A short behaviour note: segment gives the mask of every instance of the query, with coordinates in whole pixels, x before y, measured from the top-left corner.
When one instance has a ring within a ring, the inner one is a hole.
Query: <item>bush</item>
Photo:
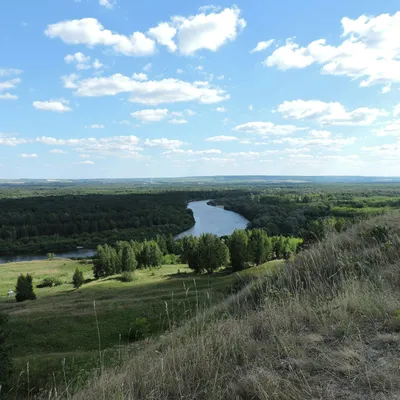
[[[84,281],[83,272],[78,269],[76,269],[73,275],[72,281],[73,283],[74,288],[78,289],[79,288],[83,285]]]
[[[17,281],[16,290],[16,301],[18,302],[22,302],[28,300],[35,300],[36,296],[33,290],[32,277],[32,276],[28,274],[25,276],[21,274],[18,279]]]
[[[61,285],[63,282],[58,278],[50,277],[46,277],[35,287],[39,288],[52,287]]]
[[[128,336],[129,341],[137,341],[143,339],[151,334],[151,326],[147,318],[143,317],[139,317],[134,319],[133,323],[129,331],[129,338]]]
[[[179,255],[171,254],[167,254],[163,256],[162,263],[164,265],[175,265],[180,263],[180,257]]]
[[[56,255],[53,253],[47,253],[47,260],[51,260],[55,259]]]
[[[134,279],[134,277],[132,273],[126,271],[122,273],[121,277],[121,281],[124,282],[132,282]]]

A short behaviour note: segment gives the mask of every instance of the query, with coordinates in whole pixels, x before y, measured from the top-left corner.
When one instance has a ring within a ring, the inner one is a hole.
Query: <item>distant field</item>
[[[0,267],[0,311],[9,312],[14,361],[17,372],[25,370],[29,361],[30,377],[31,383],[42,384],[55,372],[57,376],[62,372],[61,363],[65,357],[67,373],[76,376],[82,368],[95,365],[98,361],[99,342],[94,307],[95,301],[101,340],[101,349],[114,348],[120,344],[127,344],[151,335],[166,331],[170,325],[191,317],[198,307],[205,307],[216,303],[228,295],[237,276],[224,271],[210,275],[195,276],[185,265],[166,265],[157,270],[136,270],[135,281],[128,283],[120,282],[118,275],[94,282],[90,264],[83,265],[75,261],[64,259],[57,259],[49,261],[37,261],[5,264]],[[5,297],[8,288],[14,289],[17,278],[20,273],[32,273],[37,300],[19,303]],[[84,276],[89,282],[78,290],[74,289],[71,282],[73,272],[77,266],[84,272]],[[59,277],[65,283],[57,287],[36,289],[36,286],[44,277]],[[242,275],[258,273],[282,262],[274,261],[263,266],[244,271]]]

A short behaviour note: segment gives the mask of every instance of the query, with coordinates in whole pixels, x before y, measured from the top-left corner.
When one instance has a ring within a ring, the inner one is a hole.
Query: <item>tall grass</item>
[[[194,399],[198,400],[249,399],[400,399],[400,215],[396,213],[360,223],[344,233],[332,236],[299,255],[280,269],[247,283],[243,289],[212,310],[199,311],[197,317],[178,330],[171,325],[171,333],[139,349],[132,349],[122,365],[99,372],[83,389],[71,397],[76,400],[137,399]],[[52,393],[47,393],[47,398],[61,398],[66,396]]]

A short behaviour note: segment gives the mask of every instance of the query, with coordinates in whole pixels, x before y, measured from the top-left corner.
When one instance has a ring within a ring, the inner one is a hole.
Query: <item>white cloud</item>
[[[282,70],[286,70],[292,68],[304,68],[312,64],[314,61],[313,57],[307,54],[307,50],[303,48],[300,48],[298,44],[294,43],[291,39],[288,39],[285,46],[280,47],[274,51],[272,55],[267,58],[264,62],[264,65],[269,67],[276,66]]]
[[[66,43],[75,45],[82,44],[90,48],[99,45],[111,47],[116,53],[120,53],[129,56],[144,56],[153,54],[155,51],[155,42],[140,32],[135,32],[129,37],[124,35],[118,34],[104,28],[102,24],[95,18],[86,18],[78,20],[68,20],[49,25],[45,31],[46,35],[51,38],[59,38]]]
[[[185,72],[181,69],[177,69],[176,73],[177,72],[179,74],[181,74]]]
[[[185,144],[185,143],[179,140],[173,140],[165,138],[160,138],[162,139],[146,139],[144,143],[145,146],[150,147],[156,147],[168,149],[177,149]]]
[[[3,93],[5,94],[0,94],[0,100],[17,100],[18,98],[18,96],[16,95],[14,95],[10,93]]]
[[[396,142],[398,143],[387,144],[375,146],[367,147],[362,147],[361,150],[368,153],[373,156],[378,157],[382,160],[385,159],[393,159],[397,160],[399,159],[400,151],[400,142]]]
[[[170,52],[174,52],[177,50],[177,46],[173,39],[176,35],[177,31],[175,27],[172,26],[168,23],[162,22],[157,27],[149,29],[147,34],[156,40],[158,44],[166,46]]]
[[[174,118],[168,121],[171,124],[180,125],[189,123],[188,122],[188,121],[184,119],[180,119]]]
[[[369,108],[365,107],[356,109],[352,111],[346,111],[344,106],[337,102],[332,102],[328,103],[317,100],[311,100],[307,101],[303,100],[295,100],[293,101],[286,101],[279,105],[278,110],[284,118],[300,120],[305,119],[314,120],[323,125],[343,125],[352,126],[359,125],[363,126],[370,125],[379,117],[388,115],[385,111],[374,108]]]
[[[46,145],[53,146],[67,146],[72,148],[82,154],[95,154],[103,156],[135,157],[137,157],[139,152],[143,150],[140,146],[140,139],[137,137],[132,135],[130,136],[118,136],[99,138],[83,138],[61,139],[45,136],[36,138],[36,142]]]
[[[95,162],[88,160],[84,160],[86,161],[77,162],[73,164],[82,165],[94,165],[95,163]]]
[[[258,42],[258,43],[255,48],[250,51],[250,53],[253,53],[260,52],[267,49],[269,47],[274,43],[274,39],[273,39],[266,41],[262,41]]]
[[[400,136],[400,120],[397,120],[393,121],[389,121],[386,125],[385,123],[384,127],[378,130],[375,130],[377,136],[383,137],[384,136]]]
[[[144,81],[148,80],[148,78],[147,74],[143,73],[134,73],[132,76],[133,79],[139,81]]]
[[[188,149],[190,150],[185,150],[177,148],[175,148],[171,150],[163,153],[165,155],[175,154],[180,155],[187,155],[191,156],[198,155],[203,155],[222,154],[222,151],[217,149],[198,150],[194,150]]]
[[[73,74],[63,76],[61,77],[62,83],[63,81],[64,88],[73,89],[74,89],[78,88],[77,81],[79,79],[79,75],[72,73]]]
[[[14,79],[7,81],[0,82],[0,91],[13,89],[22,81],[18,78],[14,78]]]
[[[99,4],[102,6],[107,7],[105,8],[112,9],[116,4],[116,0],[99,0]]]
[[[131,113],[131,116],[138,120],[142,122],[157,122],[161,121],[167,117],[168,115],[168,109],[145,109],[147,110],[142,110]]]
[[[13,146],[24,144],[28,143],[28,140],[9,135],[10,134],[0,133],[0,145]]]
[[[288,39],[285,45],[278,48],[265,61],[266,66],[275,66],[283,70],[290,68],[303,68],[315,63],[322,65],[321,73],[330,75],[347,76],[353,79],[361,79],[360,86],[364,87],[375,84],[388,85],[392,83],[400,83],[400,46],[397,39],[400,34],[400,11],[392,15],[382,14],[375,17],[363,15],[356,19],[346,17],[341,20],[343,42],[337,46],[328,45],[325,39],[315,40],[305,47],[301,47],[291,39]]]
[[[169,78],[156,81],[151,81],[139,82],[121,74],[115,74],[108,77],[99,77],[91,78],[79,81],[68,79],[64,81],[71,85],[75,86],[77,96],[92,97],[114,95],[121,93],[130,93],[130,101],[136,103],[151,105],[157,105],[163,103],[169,103],[195,101],[205,104],[217,103],[229,99],[229,95],[224,90],[202,82],[196,82],[192,83],[176,79]]]
[[[350,137],[346,138],[341,136],[332,137],[329,131],[314,131],[316,130],[308,132],[310,133],[306,136],[300,137],[287,137],[271,141],[275,144],[288,144],[295,147],[325,147],[335,151],[337,151],[345,147],[353,144],[357,141],[356,137]]]
[[[60,149],[53,149],[49,151],[51,152],[49,153],[56,154],[64,154],[68,153]]]
[[[230,136],[220,135],[221,136],[217,136],[206,138],[205,141],[216,142],[229,142],[238,140],[238,138],[234,136]]]
[[[89,63],[90,61],[90,56],[85,56],[82,52],[78,52],[74,54],[69,54],[65,56],[64,61],[68,64],[75,63],[78,70],[79,69],[89,69],[90,67]]]
[[[0,77],[10,76],[14,75],[18,75],[22,73],[23,71],[19,69],[11,68],[0,68]]]
[[[224,107],[217,107],[216,110],[218,112],[223,113],[228,111],[228,109]]]
[[[89,128],[94,129],[104,129],[105,127],[104,125],[100,124],[93,124],[89,126]]]
[[[218,77],[215,79],[220,80],[224,80],[225,79],[225,75],[221,74],[223,75],[216,76]]]
[[[276,125],[271,122],[249,122],[245,124],[239,125],[233,128],[233,131],[247,133],[251,134],[266,135],[270,134],[273,135],[287,135],[303,129],[293,125]]]
[[[38,155],[36,154],[29,154],[24,153],[20,154],[20,157],[25,158],[38,158]]]
[[[391,90],[391,84],[389,84],[387,85],[383,87],[382,86],[381,93],[381,94],[385,94],[390,92]]]
[[[195,116],[196,114],[196,112],[190,109],[186,109],[185,112],[186,112],[188,116]]]
[[[248,111],[253,111],[253,105],[249,105],[248,109],[250,110]]]
[[[66,105],[69,102],[65,101],[55,101],[49,100],[51,101],[34,101],[33,103],[33,107],[39,110],[61,112],[61,113],[66,112],[72,111],[72,109]]]
[[[240,17],[240,10],[236,7],[227,8],[219,12],[214,11],[208,14],[203,13],[193,16],[187,18],[178,16],[172,18],[172,25],[177,27],[177,39],[180,52],[185,55],[192,55],[201,50],[217,51],[222,46],[229,41],[234,41],[239,33],[246,25],[246,21]]]
[[[323,156],[323,160],[328,160],[343,162],[352,162],[357,161],[361,158],[357,155],[351,155],[343,156],[333,155]]]

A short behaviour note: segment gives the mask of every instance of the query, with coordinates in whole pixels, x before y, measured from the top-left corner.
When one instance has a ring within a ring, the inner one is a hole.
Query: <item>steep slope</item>
[[[73,398],[84,399],[292,399],[400,399],[400,214],[391,214],[362,223],[339,235],[335,235],[297,256],[296,260],[278,271],[249,284],[240,292],[211,313],[199,316],[196,321],[139,351],[134,352],[130,360],[117,369],[105,371]]]

